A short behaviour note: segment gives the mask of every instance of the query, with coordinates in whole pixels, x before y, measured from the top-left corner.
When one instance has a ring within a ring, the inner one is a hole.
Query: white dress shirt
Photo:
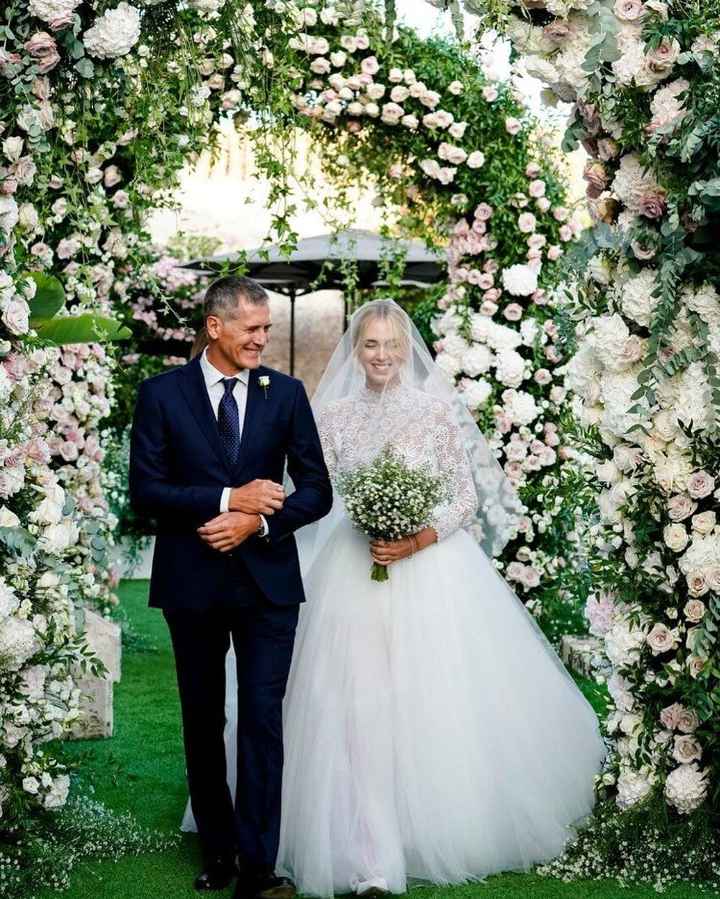
[[[224,394],[224,386],[223,381],[228,377],[221,372],[207,359],[207,347],[201,355],[200,364],[211,405],[216,419],[217,419],[220,402]],[[239,437],[242,438],[242,434],[246,409],[249,374],[248,369],[244,369],[235,374],[236,383],[233,389],[233,396],[237,405],[239,418]],[[225,487],[222,492],[220,506],[220,513],[228,512],[232,487]],[[262,536],[266,536],[269,530],[265,517],[260,515],[263,527],[263,532]]]

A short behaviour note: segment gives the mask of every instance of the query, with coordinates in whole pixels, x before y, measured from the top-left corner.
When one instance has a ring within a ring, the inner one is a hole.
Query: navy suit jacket
[[[233,589],[249,577],[271,603],[281,605],[297,604],[305,600],[293,531],[326,515],[332,505],[332,490],[311,408],[301,381],[262,366],[250,372],[245,416],[238,464],[233,467],[226,462],[198,356],[184,366],[143,381],[139,390],[132,430],[130,465],[130,496],[135,511],[156,521],[156,541],[151,578],[150,605],[164,609],[206,608],[214,604],[232,602]],[[259,477],[282,483],[286,464],[296,491],[288,497],[282,510],[267,518],[269,530],[268,538],[252,537],[228,554],[212,549],[196,534],[196,528],[219,515],[223,488],[241,486]],[[267,391],[257,382],[262,375],[271,379]]]

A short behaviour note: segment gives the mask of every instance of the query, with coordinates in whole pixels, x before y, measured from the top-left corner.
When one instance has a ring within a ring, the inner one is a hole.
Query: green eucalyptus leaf
[[[8,528],[0,527],[0,542],[11,551],[22,556],[28,556],[32,554],[35,548],[36,542],[30,533],[22,527],[12,528]]]
[[[77,62],[76,61],[74,68],[82,77],[89,79],[93,78],[95,73],[94,64],[86,57],[84,57]]]

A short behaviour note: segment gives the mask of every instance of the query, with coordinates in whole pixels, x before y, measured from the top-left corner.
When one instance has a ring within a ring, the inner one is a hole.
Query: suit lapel
[[[183,376],[180,380],[181,389],[199,428],[202,432],[221,463],[230,474],[231,472],[223,451],[216,419],[213,412],[198,356],[184,367],[182,371]]]

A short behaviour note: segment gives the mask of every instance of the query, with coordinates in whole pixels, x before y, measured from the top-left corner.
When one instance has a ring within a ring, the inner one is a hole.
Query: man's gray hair
[[[253,306],[259,306],[268,303],[268,295],[263,287],[251,278],[238,276],[226,276],[211,283],[205,293],[203,310],[205,319],[209,315],[214,315],[225,320],[231,318],[236,314],[238,305],[241,300]]]

